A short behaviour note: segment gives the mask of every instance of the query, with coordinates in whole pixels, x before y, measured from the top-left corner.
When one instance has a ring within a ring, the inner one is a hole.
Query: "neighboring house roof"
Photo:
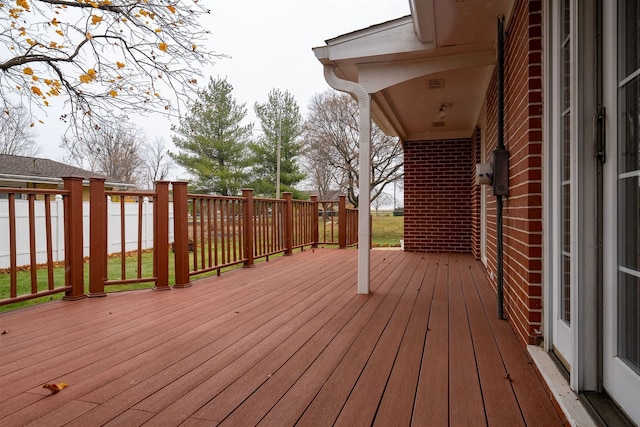
[[[62,182],[62,178],[67,177],[79,177],[86,180],[90,178],[103,178],[110,185],[131,187],[130,184],[123,183],[113,178],[55,161],[49,159],[10,155],[4,155],[0,154],[0,180],[23,182],[56,183]]]

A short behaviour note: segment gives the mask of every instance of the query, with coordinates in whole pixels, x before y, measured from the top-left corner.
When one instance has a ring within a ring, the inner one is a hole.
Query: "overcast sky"
[[[205,70],[206,82],[209,76],[216,78],[227,78],[234,88],[233,95],[238,102],[246,104],[249,120],[259,127],[253,111],[254,102],[266,103],[268,92],[273,89],[287,90],[295,97],[304,118],[308,103],[312,96],[329,88],[324,80],[322,67],[313,54],[312,48],[324,45],[325,40],[363,28],[410,14],[409,0],[205,0],[211,9],[211,15],[204,25],[211,32],[209,48],[217,53],[228,55],[229,59],[221,59]],[[48,119],[45,124],[37,127],[40,156],[62,161],[63,151],[59,146],[64,129],[53,119]],[[167,145],[171,144],[170,121],[163,117],[153,117],[136,120],[149,138],[162,137]]]

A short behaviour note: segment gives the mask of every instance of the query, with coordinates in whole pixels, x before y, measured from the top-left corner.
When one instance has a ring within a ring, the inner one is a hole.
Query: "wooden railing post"
[[[174,237],[173,248],[175,264],[175,288],[186,288],[191,286],[189,271],[189,247],[188,224],[188,186],[187,182],[172,182],[173,194],[174,230]]]
[[[346,206],[346,196],[340,194],[339,198],[338,213],[339,213],[338,222],[338,230],[339,248],[346,248],[347,242],[347,222],[348,220]]]
[[[244,264],[244,268],[249,268],[254,267],[254,237],[253,222],[254,210],[253,195],[254,189],[242,189],[242,196],[244,199],[244,212],[243,210],[244,222],[244,249],[246,260]]]
[[[155,185],[156,196],[154,202],[154,274],[156,278],[156,284],[153,289],[156,290],[167,290],[172,289],[168,286],[169,260],[168,250],[169,244],[169,216],[168,212],[169,196],[169,182],[163,181],[158,181]]]
[[[292,255],[293,239],[293,207],[292,192],[284,192],[283,196],[285,200],[285,211],[284,234],[285,251],[284,254],[285,256]]]
[[[83,239],[83,223],[82,200],[83,193],[82,182],[82,178],[74,177],[65,177],[63,180],[65,190],[69,191],[68,198],[64,206],[65,228],[65,285],[72,288],[65,293],[64,300],[76,300],[85,298],[84,291]]]
[[[105,179],[101,178],[90,178],[90,246],[89,277],[89,297],[101,297],[106,296],[104,289],[104,284],[107,277],[107,208],[105,190]]]
[[[312,247],[314,248],[318,247],[319,236],[318,205],[318,195],[312,195],[310,199],[312,203],[312,212],[313,216],[312,221]]]

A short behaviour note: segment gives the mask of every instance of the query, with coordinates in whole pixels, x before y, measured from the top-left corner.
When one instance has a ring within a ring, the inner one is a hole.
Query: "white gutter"
[[[358,223],[358,294],[369,294],[370,288],[370,195],[371,131],[371,96],[362,86],[354,82],[338,78],[333,65],[324,64],[324,77],[328,84],[336,90],[349,93],[357,99],[359,108],[359,190]]]

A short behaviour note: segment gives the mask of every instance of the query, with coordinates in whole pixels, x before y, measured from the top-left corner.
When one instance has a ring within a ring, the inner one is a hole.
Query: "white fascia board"
[[[59,178],[47,177],[29,176],[10,174],[0,174],[0,181],[8,181],[24,183],[35,183],[57,185],[63,181]]]
[[[413,21],[414,30],[419,40],[424,43],[435,43],[435,21],[433,0],[410,0],[410,8]]]
[[[403,18],[337,37],[326,41],[328,48],[319,55],[320,51],[315,52],[318,59],[325,58],[331,61],[356,61],[367,58],[416,53],[433,48],[431,44],[424,44],[419,41],[415,33],[411,16]]]
[[[316,47],[312,48],[312,50],[317,59],[325,66],[328,62],[329,50],[328,46],[318,46],[320,47]]]

